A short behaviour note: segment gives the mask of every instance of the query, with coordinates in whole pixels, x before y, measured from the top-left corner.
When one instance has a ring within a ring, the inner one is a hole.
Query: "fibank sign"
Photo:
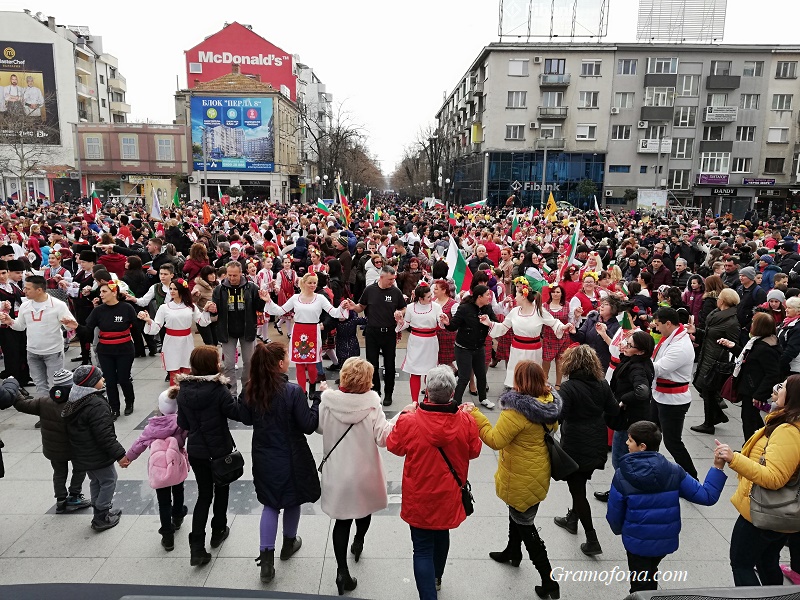
[[[541,191],[543,187],[541,183],[535,182],[524,182],[523,189],[527,191]],[[556,183],[551,184],[544,184],[544,190],[550,192],[555,192],[560,191],[560,184]]]
[[[268,66],[274,66],[278,67],[282,66],[284,60],[288,60],[288,56],[279,57],[273,54],[237,55],[230,52],[223,52],[219,53],[212,51],[203,51],[201,49],[198,53],[198,62],[203,63],[226,64],[238,64]]]

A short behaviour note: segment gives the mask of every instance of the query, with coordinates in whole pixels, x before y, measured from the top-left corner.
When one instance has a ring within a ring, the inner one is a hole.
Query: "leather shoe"
[[[690,430],[694,431],[698,433],[707,434],[715,434],[715,427],[704,423],[699,425],[690,427]]]
[[[388,406],[392,405],[393,399],[392,401],[392,396],[386,395],[383,401],[383,406]]]
[[[605,491],[603,492],[594,492],[594,498],[602,502],[608,502],[610,491]]]
[[[84,358],[80,356],[79,356],[72,359],[70,361],[74,363],[83,362]]]

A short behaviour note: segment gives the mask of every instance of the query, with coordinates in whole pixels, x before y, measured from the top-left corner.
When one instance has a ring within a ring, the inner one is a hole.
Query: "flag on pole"
[[[487,201],[485,198],[484,200],[472,203],[464,206],[464,209],[469,210],[485,207],[487,205]]]
[[[90,197],[90,214],[96,215],[102,207],[102,203],[96,191],[97,190],[93,190]]]
[[[510,231],[510,238],[513,240],[515,236],[519,231],[520,229],[518,217],[515,208],[512,220]]]
[[[371,190],[369,190],[366,196],[363,201],[364,203],[364,208],[367,213],[371,210]]]
[[[337,180],[338,184],[338,190],[340,206],[340,211],[345,227],[349,227],[350,221],[351,212],[345,191],[344,187],[341,182]]]
[[[456,226],[456,217],[451,207],[449,210],[448,218],[448,222],[450,226]]]
[[[527,219],[529,222],[533,220],[534,216],[538,215],[538,209],[534,210],[534,209],[533,205],[532,205],[529,212],[528,219]]]
[[[596,213],[599,218],[600,215],[600,211],[596,195],[594,195],[594,206]]]
[[[178,188],[176,187],[173,197],[173,203],[176,208],[180,208],[180,200]]]
[[[373,222],[377,223],[380,219],[380,216],[378,210],[376,209],[373,214]]]
[[[631,321],[629,315],[626,310],[623,314],[623,318],[621,322],[621,327],[623,331],[628,331],[633,330],[634,326]]]
[[[547,204],[544,213],[545,218],[551,221],[556,221],[556,216],[557,206],[554,199],[552,192],[550,192]]]
[[[446,257],[446,262],[448,265],[448,278],[453,280],[457,291],[469,290],[472,279],[472,273],[467,267],[467,263],[458,248],[454,238],[451,234],[450,242]]]
[[[161,210],[157,195],[154,186],[151,186],[152,198],[152,206],[151,215],[153,219],[158,221],[162,220]]]
[[[326,204],[319,198],[318,197],[317,205],[316,207],[318,212],[327,217],[330,213],[330,210]]]
[[[567,257],[561,267],[558,274],[557,281],[563,280],[563,276],[567,268],[571,265],[574,260],[580,236],[580,225],[577,221],[568,243],[568,248],[565,249],[563,253]]]
[[[211,220],[211,214],[210,209],[206,201],[204,199],[202,207],[202,216],[204,225],[207,225]]]

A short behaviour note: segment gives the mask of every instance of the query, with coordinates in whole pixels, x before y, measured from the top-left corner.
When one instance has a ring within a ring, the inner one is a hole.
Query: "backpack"
[[[148,462],[148,473],[150,486],[154,489],[159,489],[179,484],[186,480],[189,471],[188,456],[185,449],[180,448],[176,437],[170,436],[166,438],[154,440],[150,447],[150,456]]]

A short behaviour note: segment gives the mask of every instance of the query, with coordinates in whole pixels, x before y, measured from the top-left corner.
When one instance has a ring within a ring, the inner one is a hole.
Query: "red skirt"
[[[290,360],[295,363],[306,364],[314,364],[319,362],[319,350],[318,346],[319,334],[318,324],[300,323],[295,322],[292,331]]]
[[[455,357],[454,353],[456,333],[439,328],[437,334],[439,345],[438,360],[438,364],[451,364],[455,362]]]

